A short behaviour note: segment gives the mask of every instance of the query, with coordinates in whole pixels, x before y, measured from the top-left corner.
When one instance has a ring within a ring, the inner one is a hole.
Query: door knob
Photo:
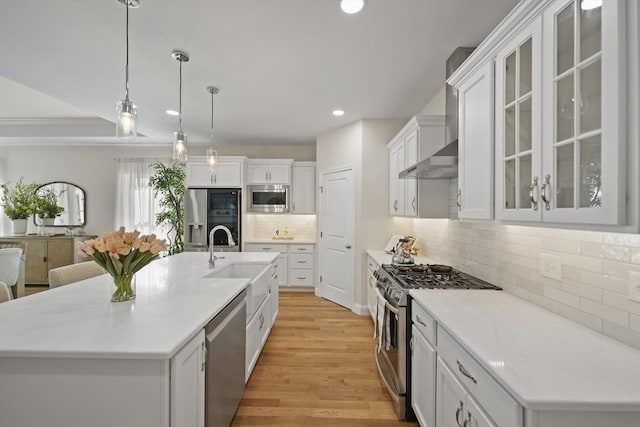
[[[345,247],[347,249],[351,249],[351,245],[346,244]]]

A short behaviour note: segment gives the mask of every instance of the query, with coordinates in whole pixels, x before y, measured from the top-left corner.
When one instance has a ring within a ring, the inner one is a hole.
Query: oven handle
[[[399,315],[399,309],[396,308],[391,305],[385,300],[385,306],[392,312],[397,315]]]
[[[384,374],[377,355],[378,350],[377,347],[374,351],[374,357],[378,369],[379,375],[384,385],[387,389],[391,398],[395,402],[393,403],[398,403],[400,399],[398,392],[388,381]]]

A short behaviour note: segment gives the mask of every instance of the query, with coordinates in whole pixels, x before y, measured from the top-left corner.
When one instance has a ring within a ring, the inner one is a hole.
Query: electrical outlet
[[[636,271],[630,271],[629,275],[628,294],[629,299],[640,303],[640,272]]]
[[[561,256],[554,255],[542,253],[540,260],[540,272],[542,276],[557,280],[561,280],[562,265],[562,261]]]

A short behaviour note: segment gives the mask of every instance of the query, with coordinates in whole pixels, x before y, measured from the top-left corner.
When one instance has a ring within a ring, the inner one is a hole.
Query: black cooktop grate
[[[382,267],[399,286],[405,289],[486,289],[501,290],[501,288],[477,278],[456,270],[446,273],[428,271],[420,266],[400,266],[385,264]]]

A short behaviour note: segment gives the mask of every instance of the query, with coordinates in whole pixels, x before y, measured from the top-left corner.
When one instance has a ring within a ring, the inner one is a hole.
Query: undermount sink
[[[265,270],[270,264],[241,263],[233,263],[221,268],[216,268],[205,276],[207,278],[246,278],[253,279]]]

